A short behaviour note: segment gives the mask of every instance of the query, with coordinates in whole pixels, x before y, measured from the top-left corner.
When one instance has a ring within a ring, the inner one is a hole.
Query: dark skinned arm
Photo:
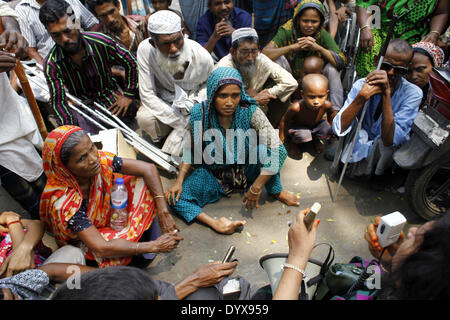
[[[285,139],[288,134],[288,129],[287,125],[294,117],[297,112],[299,112],[299,102],[295,102],[291,104],[286,112],[283,116],[280,122],[279,127],[279,135],[280,139],[284,144],[285,140]]]
[[[158,171],[155,166],[155,165],[142,161],[130,159],[123,159],[123,165],[121,170],[121,174],[143,177],[144,181],[152,196],[155,202],[158,215],[158,221],[163,233],[171,233],[176,230],[179,230],[170,214],[165,197],[160,176]]]
[[[164,252],[169,252],[174,249],[183,238],[176,235],[176,232],[162,235],[157,240],[146,242],[140,242],[138,247],[138,243],[122,239],[115,239],[108,241],[105,240],[95,226],[91,226],[77,234],[80,240],[89,248],[94,252],[97,257],[104,258],[110,258],[130,256],[147,253]]]
[[[430,32],[421,40],[426,42],[430,42],[434,44],[437,44],[439,37],[445,30],[447,23],[450,10],[450,4],[449,0],[441,0],[438,5],[430,22]],[[431,32],[435,30],[437,32]],[[438,32],[439,34],[435,33]]]
[[[71,276],[74,274],[74,270],[77,267],[81,274],[91,271],[96,270],[96,268],[91,267],[83,265],[63,263],[48,263],[50,264],[45,264],[38,268],[46,273],[50,280],[61,283],[66,281]]]
[[[197,268],[193,273],[188,276],[183,280],[174,286],[175,287],[175,291],[180,301],[200,288],[213,286],[221,281],[226,277],[230,275],[234,272],[235,267],[237,266],[237,262],[224,263],[216,262],[203,265]]]
[[[42,66],[44,62],[43,58],[41,56],[38,52],[36,48],[30,47],[28,49],[28,53],[29,57],[35,60],[36,60],[36,62]]]

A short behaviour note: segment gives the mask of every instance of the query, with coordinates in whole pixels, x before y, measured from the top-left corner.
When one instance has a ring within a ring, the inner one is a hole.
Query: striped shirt
[[[39,17],[40,5],[34,0],[22,0],[15,8],[19,17],[18,21],[20,26],[21,32],[24,37],[28,42],[29,47],[36,48],[40,56],[44,59],[55,44],[53,40],[47,31],[44,25],[40,22]],[[87,8],[83,6],[79,0],[65,0],[73,9],[76,17],[79,18],[82,29],[87,30],[91,29],[95,25],[99,23],[97,19]]]
[[[65,86],[71,94],[81,99],[89,99],[97,102],[108,109],[116,100],[115,94],[122,95],[133,98],[138,94],[138,82],[137,61],[133,54],[119,45],[109,37],[101,33],[87,32],[80,33],[81,41],[85,48],[86,53],[81,67],[74,63],[72,59],[63,52],[62,48],[57,45],[54,46],[44,61],[44,71],[49,88],[50,94],[50,103],[57,117],[58,124],[63,125],[76,124],[67,104],[64,88]],[[125,88],[120,92],[119,87],[112,74],[111,67],[117,65],[121,66],[125,69],[126,79]]]

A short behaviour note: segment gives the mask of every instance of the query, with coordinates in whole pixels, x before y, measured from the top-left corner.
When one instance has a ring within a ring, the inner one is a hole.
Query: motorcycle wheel
[[[408,175],[406,183],[406,195],[410,206],[417,214],[427,220],[432,220],[443,214],[450,209],[450,160],[447,154],[424,168],[416,170],[412,170]]]

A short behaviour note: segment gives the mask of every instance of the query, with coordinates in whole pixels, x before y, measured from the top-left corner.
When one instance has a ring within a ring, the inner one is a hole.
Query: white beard
[[[256,72],[256,63],[251,64],[253,65],[247,66],[239,65],[238,68],[243,80],[243,83],[249,85],[252,78],[255,76]]]
[[[177,58],[175,59],[171,59],[165,56],[157,49],[155,58],[161,69],[167,71],[173,76],[178,73],[185,73],[185,63],[191,61],[191,57],[189,52],[184,44],[181,49]]]

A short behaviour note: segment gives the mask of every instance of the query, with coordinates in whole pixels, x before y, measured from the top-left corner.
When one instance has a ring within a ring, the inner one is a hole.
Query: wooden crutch
[[[38,127],[38,129],[41,135],[43,140],[45,140],[48,134],[48,132],[43,119],[35,98],[22,65],[19,59],[17,59],[17,63],[14,70],[20,82],[25,96],[31,109],[34,118]],[[0,16],[0,34],[3,34],[2,20]]]

